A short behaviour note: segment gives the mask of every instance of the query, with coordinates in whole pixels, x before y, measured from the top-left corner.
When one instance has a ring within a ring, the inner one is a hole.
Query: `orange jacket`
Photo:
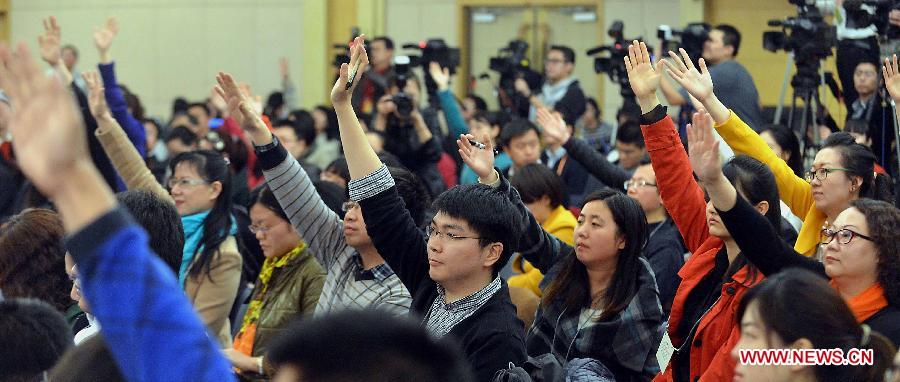
[[[668,324],[669,335],[676,350],[686,341],[676,331],[684,314],[684,305],[687,297],[692,290],[715,265],[715,257],[725,244],[722,240],[709,234],[705,212],[706,204],[703,192],[693,177],[690,163],[671,118],[667,116],[651,125],[642,125],[642,131],[657,179],[658,188],[664,204],[677,226],[691,255],[679,272],[682,281],[675,296]],[[734,275],[732,280],[745,280],[725,282],[722,286],[719,299],[701,319],[697,327],[693,343],[683,348],[690,353],[690,381],[731,381],[735,365],[730,354],[740,335],[735,319],[737,307],[745,292],[764,278],[760,275],[747,282],[749,270],[746,265]],[[671,364],[653,381],[673,381]]]

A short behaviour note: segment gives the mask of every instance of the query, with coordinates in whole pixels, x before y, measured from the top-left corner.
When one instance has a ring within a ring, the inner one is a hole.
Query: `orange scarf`
[[[851,298],[845,301],[860,324],[888,305],[883,288],[879,283],[875,283],[858,295]],[[832,279],[829,283],[833,289],[839,290],[837,283]]]

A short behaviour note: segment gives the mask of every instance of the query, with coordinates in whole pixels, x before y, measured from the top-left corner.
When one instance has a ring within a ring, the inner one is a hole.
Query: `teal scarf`
[[[194,259],[195,254],[203,251],[204,249],[200,243],[203,236],[203,224],[211,210],[181,217],[184,230],[185,242],[184,240],[183,254],[178,276],[181,287],[184,288],[190,266]],[[229,235],[235,235],[237,232],[237,226],[233,215],[231,218],[231,226],[229,230]]]

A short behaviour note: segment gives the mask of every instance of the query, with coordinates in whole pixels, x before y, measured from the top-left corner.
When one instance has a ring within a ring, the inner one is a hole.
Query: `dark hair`
[[[212,117],[212,113],[208,105],[204,102],[194,102],[187,105],[186,110],[189,110],[196,107],[202,108],[208,117]]]
[[[590,104],[595,110],[594,117],[598,119],[599,119],[602,113],[601,109],[598,104],[596,100],[592,97],[587,97],[585,100],[586,104]]]
[[[156,128],[158,137],[162,137],[163,130],[161,125],[156,119],[152,118],[145,118],[140,120],[143,124],[147,124],[147,123],[151,124]]]
[[[514,176],[510,179],[511,186],[515,188],[519,193],[524,203],[531,203],[540,199],[546,195],[549,199],[551,208],[554,209],[563,204],[563,194],[562,183],[558,175],[546,166],[542,164],[533,163],[522,167],[516,171]]]
[[[590,202],[601,201],[609,208],[617,228],[617,234],[625,239],[625,247],[619,251],[616,269],[611,283],[604,296],[590,296],[590,284],[585,266],[572,254],[565,257],[558,275],[551,280],[544,293],[542,304],[546,305],[559,298],[566,307],[572,307],[574,312],[580,312],[581,307],[590,306],[594,300],[600,297],[602,312],[597,321],[601,321],[613,316],[625,309],[638,290],[639,269],[642,265],[640,259],[642,250],[647,240],[648,230],[645,215],[637,201],[619,192],[607,188],[592,193],[586,197],[582,209]]]
[[[116,194],[117,200],[147,233],[150,247],[174,273],[178,274],[183,255],[183,248],[185,239],[181,219],[175,206],[170,202],[149,191],[141,189],[134,189]]]
[[[344,179],[349,185],[350,177],[348,165],[345,157],[341,156],[332,161],[323,171],[326,171],[334,173]]]
[[[386,36],[376,36],[370,41],[373,43],[379,41],[383,42],[385,45],[386,49],[393,50],[394,48],[394,44],[392,39]]]
[[[181,97],[176,97],[173,101],[171,109],[171,115],[173,120],[178,114],[182,114],[186,113],[189,104],[185,98]]]
[[[49,381],[91,382],[97,381],[112,382],[123,382],[127,381],[118,366],[102,334],[97,333],[76,346],[65,352],[50,372]]]
[[[475,106],[475,110],[480,111],[487,111],[488,107],[486,101],[481,97],[475,94],[469,94],[464,98],[470,99],[472,100]]]
[[[165,143],[178,139],[182,144],[189,146],[194,145],[198,142],[198,138],[195,133],[185,126],[181,125],[173,127],[166,136],[164,140]]]
[[[388,166],[388,169],[395,183],[397,191],[404,203],[406,209],[415,222],[417,226],[422,226],[426,209],[429,204],[430,195],[424,184],[417,175],[404,168]]]
[[[319,196],[328,208],[335,212],[339,217],[343,218],[345,213],[342,209],[342,206],[344,202],[348,201],[346,190],[340,186],[331,182],[316,180],[313,184]]]
[[[867,198],[889,202],[893,202],[894,198],[891,179],[886,174],[874,174],[875,156],[869,148],[863,145],[856,143],[854,138],[848,132],[837,132],[828,136],[823,144],[822,148],[833,148],[840,154],[840,161],[848,176],[861,177],[861,182],[859,194],[860,198]]]
[[[505,112],[501,111],[477,111],[473,114],[472,118],[477,121],[489,124],[491,127],[498,126],[498,137],[502,132],[504,126],[511,122],[511,118],[509,114]]]
[[[219,181],[222,185],[221,191],[210,212],[203,222],[203,234],[197,249],[204,248],[201,254],[196,257],[188,273],[193,277],[198,277],[205,273],[208,277],[213,262],[219,255],[218,247],[230,236],[230,229],[232,225],[231,211],[232,207],[232,177],[229,167],[221,155],[212,151],[203,150],[181,153],[171,160],[170,167],[173,174],[178,164],[185,162],[194,167],[201,178],[210,183]]]
[[[631,144],[641,148],[645,148],[645,143],[639,122],[628,120],[620,125],[615,137],[616,141],[626,144]]]
[[[272,124],[273,128],[278,128],[287,127],[292,129],[298,140],[301,140],[308,146],[312,145],[316,136],[316,132],[313,119],[307,112],[308,119],[304,118],[298,119],[292,121],[287,119],[279,120]]]
[[[202,139],[215,143],[216,141],[221,142],[221,147],[213,147],[216,151],[228,158],[229,165],[233,172],[237,173],[244,169],[247,163],[249,154],[247,147],[244,143],[238,136],[232,135],[222,129],[216,128],[209,130]]]
[[[327,138],[333,140],[338,140],[339,142],[340,136],[339,129],[336,112],[333,107],[325,105],[319,105],[314,108],[326,114],[327,124],[325,131]],[[370,120],[367,117],[365,120],[366,121]]]
[[[52,367],[68,348],[72,346],[72,335],[63,315],[45,302],[34,299],[19,298],[7,300],[0,300],[0,341],[3,345],[0,351],[0,381],[30,381],[39,380],[42,373]]]
[[[739,31],[733,26],[729,24],[718,24],[712,29],[723,32],[723,36],[722,40],[724,46],[733,46],[733,56],[737,56],[739,49],[741,41],[741,35]]]
[[[900,210],[887,202],[868,199],[857,199],[850,202],[850,207],[855,208],[865,215],[870,237],[878,252],[878,282],[883,286],[887,300],[893,306],[900,305],[900,255],[900,242],[897,238],[897,234],[900,230]]]
[[[278,367],[289,365],[300,369],[305,380],[329,382],[338,382],[363,380],[375,382],[402,381],[458,381],[465,382],[473,380],[469,365],[455,342],[435,338],[427,333],[420,325],[404,317],[397,317],[378,310],[346,310],[324,317],[295,321],[278,337],[265,357]]]
[[[61,47],[60,51],[69,50],[71,50],[76,59],[79,58],[79,51],[75,45],[71,44],[66,44]]]
[[[479,245],[484,247],[490,244],[500,242],[503,246],[503,250],[498,260],[494,265],[493,273],[495,277],[506,264],[517,246],[521,230],[518,210],[504,194],[489,186],[478,184],[456,186],[444,192],[437,197],[432,205],[433,209],[450,217],[465,221],[480,238]]]
[[[535,124],[526,119],[520,118],[515,118],[503,126],[499,139],[501,147],[508,147],[511,141],[526,134],[529,130],[533,130],[540,138],[541,134],[540,131]]]
[[[71,283],[66,272],[64,256],[66,252],[63,241],[64,235],[63,225],[57,213],[47,209],[27,209],[11,217],[0,229],[0,287],[7,297],[28,297],[40,299],[49,303],[60,312],[64,312],[73,302],[68,293],[71,287]]]
[[[837,381],[882,381],[886,369],[890,367],[895,349],[887,339],[874,331],[869,334],[868,343],[863,344],[864,333],[847,304],[840,296],[823,278],[803,269],[793,268],[778,272],[747,292],[739,304],[736,317],[739,325],[750,303],[755,302],[759,318],[766,334],[775,333],[788,345],[802,338],[809,340],[815,349],[842,349],[845,353],[852,348],[865,348],[875,350],[874,367],[831,365],[814,366],[814,372],[817,380],[822,382]]]
[[[781,149],[790,153],[789,157],[786,163],[798,177],[803,177],[804,170],[802,157],[798,137],[790,129],[783,125],[777,124],[768,124],[759,132],[769,132],[770,134]]]
[[[869,130],[870,132],[868,121],[861,119],[847,119],[845,123],[844,132],[850,133],[854,133],[863,135],[870,139],[870,137]]]
[[[551,45],[548,51],[557,51],[561,52],[563,56],[565,61],[569,63],[575,64],[575,52],[570,47],[562,45]]]
[[[125,84],[119,83],[119,86],[123,94],[127,107],[130,111],[133,117],[138,120],[143,120],[145,116],[145,111],[139,97],[131,91]]]
[[[267,116],[268,118],[273,119],[279,118],[275,113],[276,110],[285,106],[284,93],[277,91],[273,91],[267,98],[266,103],[263,111],[263,115]]]
[[[621,108],[617,110],[616,117],[617,122],[623,118],[631,121],[638,122],[640,117],[642,114],[640,107],[636,102],[630,102],[626,100]]]

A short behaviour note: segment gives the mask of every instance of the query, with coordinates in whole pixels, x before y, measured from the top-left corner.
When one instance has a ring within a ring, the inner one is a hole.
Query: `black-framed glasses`
[[[449,233],[445,233],[438,230],[434,227],[429,225],[425,229],[426,235],[430,238],[435,237],[443,241],[459,241],[465,239],[482,239],[478,237],[470,237],[460,236],[455,234]]]
[[[851,170],[844,168],[823,168],[825,167],[814,170],[808,171],[805,174],[805,180],[811,183],[815,179],[820,181],[824,181],[829,173],[837,171],[847,172]]]
[[[859,237],[866,240],[871,241],[875,241],[870,237],[856,232],[846,228],[839,230],[835,231],[830,229],[823,229],[821,232],[821,244],[829,244],[836,236],[839,244],[848,244],[852,241],[854,237]]]
[[[657,187],[656,183],[649,182],[645,180],[641,179],[642,180],[629,180],[624,182],[624,189],[627,190],[633,187],[641,188],[646,187]]]

